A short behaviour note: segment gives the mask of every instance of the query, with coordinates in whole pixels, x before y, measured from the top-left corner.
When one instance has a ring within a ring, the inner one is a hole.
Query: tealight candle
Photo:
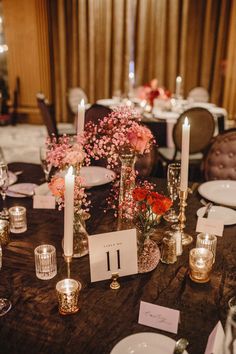
[[[216,250],[217,242],[217,237],[214,235],[205,233],[201,233],[197,235],[196,248],[206,248],[213,252],[213,264],[215,261]]]
[[[7,245],[9,241],[9,231],[10,233],[9,226],[9,222],[6,220],[0,220],[0,244],[3,245]]]
[[[195,282],[202,283],[208,282],[210,280],[209,276],[212,268],[213,260],[213,253],[209,250],[205,248],[195,248],[190,251],[189,256],[190,274],[189,274],[191,279]]]
[[[34,251],[35,259],[35,265],[36,275],[39,279],[44,280],[52,279],[57,273],[56,251],[55,247],[51,245],[41,245],[37,247],[36,247]]]
[[[74,313],[78,312],[79,309],[78,304],[79,291],[81,290],[81,283],[73,279],[65,279],[60,281],[56,284],[56,288],[59,306],[59,313],[63,315],[73,314]]]
[[[10,223],[10,231],[13,233],[22,233],[26,231],[27,229],[26,212],[26,208],[22,206],[14,206],[9,209]]]

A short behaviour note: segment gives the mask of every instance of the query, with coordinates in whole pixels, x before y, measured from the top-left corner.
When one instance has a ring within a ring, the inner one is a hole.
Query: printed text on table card
[[[166,331],[173,333],[177,333],[178,328],[179,316],[179,311],[161,306],[141,301],[140,306],[139,316],[138,323],[148,326]]]
[[[117,273],[122,276],[138,273],[137,262],[137,244],[136,229],[130,230],[125,230],[102,234],[89,236],[89,254],[90,266],[91,280],[92,282],[101,280],[110,279],[113,273]]]

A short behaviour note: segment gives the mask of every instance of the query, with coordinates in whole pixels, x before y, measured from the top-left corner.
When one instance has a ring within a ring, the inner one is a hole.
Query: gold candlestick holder
[[[120,285],[118,281],[117,280],[119,276],[119,274],[117,273],[112,273],[112,278],[111,276],[112,282],[110,285],[110,288],[113,290],[118,290],[120,287]]]
[[[186,219],[185,213],[185,209],[187,205],[187,202],[186,202],[188,195],[188,190],[184,191],[179,190],[179,200],[180,198],[179,206],[180,208],[178,217],[179,223],[178,228],[181,234],[182,245],[186,245],[190,244],[193,240],[192,236],[184,232]]]
[[[64,254],[64,258],[67,265],[67,278],[70,279],[70,275],[71,271],[70,267],[72,262],[72,256],[65,256]]]

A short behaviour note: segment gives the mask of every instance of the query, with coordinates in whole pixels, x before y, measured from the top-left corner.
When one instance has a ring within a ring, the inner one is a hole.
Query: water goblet
[[[0,217],[4,219],[8,219],[9,218],[9,214],[8,210],[6,206],[6,193],[9,183],[8,168],[7,164],[3,163],[0,163],[0,191],[2,198],[3,208],[0,214]]]
[[[172,201],[174,206],[174,203],[178,197],[178,192],[180,184],[180,175],[181,167],[180,163],[172,163],[168,165],[167,174],[167,187],[169,196]],[[178,222],[178,216],[175,211],[174,207],[173,207],[169,209],[169,210],[163,217],[167,222],[174,223]]]
[[[8,299],[4,298],[0,298],[0,317],[4,315],[11,309],[12,305],[10,301]],[[2,248],[0,244],[0,270],[2,267]]]
[[[41,165],[43,169],[45,175],[45,179],[47,183],[48,182],[52,166],[47,160],[47,154],[48,150],[47,147],[43,146],[41,147],[40,148],[40,157]]]

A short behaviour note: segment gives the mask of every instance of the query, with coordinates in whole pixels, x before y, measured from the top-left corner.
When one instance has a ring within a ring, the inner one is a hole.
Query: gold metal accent
[[[184,191],[179,190],[179,197],[180,201],[179,204],[180,209],[178,217],[179,223],[179,230],[181,234],[182,244],[182,245],[186,245],[190,244],[193,240],[192,236],[188,235],[189,234],[184,233],[185,224],[186,222],[185,209],[187,205],[187,202],[186,202],[188,195],[188,190]]]
[[[70,267],[72,260],[72,256],[65,256],[64,254],[64,258],[67,265],[67,277],[69,280],[70,276],[71,271],[70,273]]]
[[[119,274],[117,273],[112,273],[112,278],[111,276],[112,282],[110,285],[110,288],[114,290],[116,290],[120,288],[120,285],[118,281],[117,280],[119,276]]]
[[[69,315],[77,313],[79,310],[78,302],[79,292],[81,288],[81,283],[73,279],[65,279],[60,281],[59,281],[56,286],[57,296],[58,297],[59,313],[62,315]]]

